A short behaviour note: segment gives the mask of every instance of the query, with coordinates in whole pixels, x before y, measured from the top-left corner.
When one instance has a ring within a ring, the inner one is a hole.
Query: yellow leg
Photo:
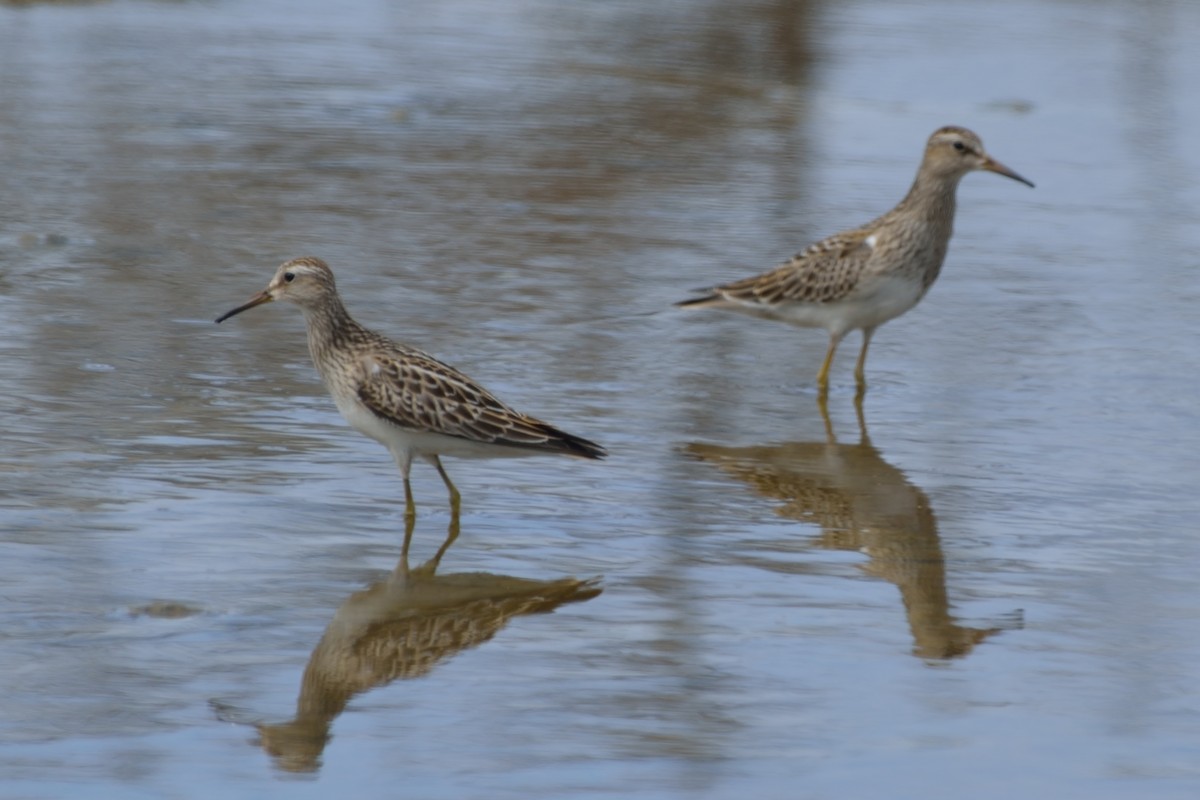
[[[855,374],[857,393],[856,397],[859,399],[865,394],[866,389],[865,370],[865,366],[869,345],[874,332],[874,328],[863,328],[863,341],[856,367]]]
[[[817,377],[818,390],[821,397],[827,396],[829,383],[829,373],[837,348],[842,336],[831,334],[826,356]]]
[[[442,465],[438,456],[434,455],[430,459],[438,471],[444,482],[449,492],[452,517],[457,517],[460,512],[460,505],[461,497],[459,492],[448,476]]]

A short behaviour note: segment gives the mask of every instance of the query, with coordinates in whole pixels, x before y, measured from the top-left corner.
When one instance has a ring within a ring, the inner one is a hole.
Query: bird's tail
[[[551,435],[551,442],[562,452],[569,455],[592,459],[601,459],[607,456],[607,450],[600,445],[585,438],[574,435],[548,425],[547,433]]]
[[[724,303],[725,298],[716,293],[710,293],[706,295],[674,303],[674,306],[687,309],[695,309],[718,306]]]

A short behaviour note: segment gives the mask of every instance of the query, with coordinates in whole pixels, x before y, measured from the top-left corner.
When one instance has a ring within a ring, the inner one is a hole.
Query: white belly
[[[826,328],[832,335],[839,336],[853,330],[878,326],[906,312],[918,303],[925,292],[919,282],[891,277],[884,277],[872,281],[843,300],[826,303],[785,303],[772,307],[755,304],[736,304],[729,307],[747,314],[783,321],[799,327]]]
[[[844,305],[843,317],[847,324],[845,331],[868,327],[876,327],[903,314],[915,306],[924,295],[925,289],[919,281],[894,277],[883,277],[874,280],[837,305]]]

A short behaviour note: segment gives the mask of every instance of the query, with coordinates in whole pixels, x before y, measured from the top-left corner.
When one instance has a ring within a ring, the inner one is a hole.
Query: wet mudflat
[[[1199,353],[1200,167],[1193,145],[1200,9],[1186,3],[714,3],[388,2],[0,4],[0,795],[18,797],[542,797],[1194,797],[1200,788]],[[419,515],[406,564],[400,478],[384,449],[348,429],[316,379],[296,309],[268,305],[216,327],[211,320],[261,289],[279,261],[309,253],[330,261],[349,309],[363,322],[457,365],[517,406],[609,447],[609,461],[448,461],[465,501],[459,538],[438,556],[451,524],[437,473],[415,469]],[[826,345],[823,333],[670,308],[693,288],[763,270],[816,238],[882,213],[907,190],[926,135],[947,122],[976,129],[995,156],[1039,184],[1035,190],[982,173],[963,180],[955,236],[942,278],[918,308],[877,332],[861,419],[853,406],[853,337],[835,367],[827,421],[817,409],[814,378]]]

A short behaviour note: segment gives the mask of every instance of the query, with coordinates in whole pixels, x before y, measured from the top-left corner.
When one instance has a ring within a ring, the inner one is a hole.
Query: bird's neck
[[[311,356],[319,371],[324,372],[323,365],[328,362],[332,352],[349,345],[362,329],[351,317],[340,300],[335,297],[330,301],[314,307],[303,306],[303,311],[307,326],[308,342]]]
[[[955,209],[957,187],[961,176],[932,175],[922,171],[917,176],[907,195],[897,207],[896,211],[904,211],[906,216],[917,216],[926,222],[938,227],[944,227],[948,233],[952,225]]]

